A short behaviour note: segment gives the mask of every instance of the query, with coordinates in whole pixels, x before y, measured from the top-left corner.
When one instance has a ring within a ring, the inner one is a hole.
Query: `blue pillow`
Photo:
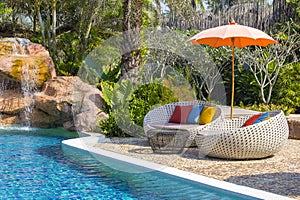
[[[199,117],[202,110],[204,106],[202,105],[198,105],[200,106],[193,106],[193,107],[188,116],[186,124],[187,123],[194,124],[198,124]]]
[[[269,117],[269,113],[267,112],[263,113],[254,123],[255,124],[261,122],[268,117]]]

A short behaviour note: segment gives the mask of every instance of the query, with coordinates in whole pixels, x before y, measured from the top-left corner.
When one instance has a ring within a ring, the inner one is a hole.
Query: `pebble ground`
[[[121,139],[117,138],[113,138],[110,142],[102,143],[96,145],[97,147],[137,158],[177,168],[183,170],[229,182],[254,188],[294,198],[300,200],[300,140],[289,139],[288,141],[282,149],[272,157],[256,160],[226,160],[207,157],[199,154],[196,148],[189,148],[184,150],[182,154],[154,154],[146,139],[126,138]]]

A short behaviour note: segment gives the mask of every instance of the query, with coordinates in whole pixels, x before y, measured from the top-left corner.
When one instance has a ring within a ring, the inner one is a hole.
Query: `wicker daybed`
[[[223,120],[222,112],[220,108],[214,104],[198,101],[187,101],[183,102],[178,102],[167,104],[149,111],[144,118],[144,122],[143,126],[145,134],[148,138],[149,143],[152,149],[156,153],[180,153],[183,149],[185,147],[196,145],[194,140],[195,136],[198,132],[206,129],[210,126],[215,123],[221,123]],[[174,110],[176,105],[184,106],[187,105],[191,105],[195,106],[198,105],[211,106],[216,107],[216,112],[212,120],[209,124],[202,125],[196,124],[181,124],[169,123],[170,116],[171,116]]]
[[[250,116],[237,118],[232,120],[227,120],[222,124],[216,124],[208,130],[197,134],[195,140],[199,149],[199,157],[206,156],[230,159],[255,159],[268,157],[273,155],[280,150],[280,148],[284,145],[288,138],[289,132],[287,121],[283,111],[271,111],[269,114],[270,118],[264,121],[249,126],[241,127]]]

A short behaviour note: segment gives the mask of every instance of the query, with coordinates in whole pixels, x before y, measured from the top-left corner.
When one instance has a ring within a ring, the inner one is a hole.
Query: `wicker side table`
[[[151,147],[154,153],[175,154],[180,154],[183,150],[190,135],[189,131],[187,130],[167,129],[155,129],[153,130],[149,130],[148,135],[148,140]]]

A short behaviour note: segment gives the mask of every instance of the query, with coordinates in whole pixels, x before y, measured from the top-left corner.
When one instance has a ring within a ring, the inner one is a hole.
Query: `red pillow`
[[[243,127],[250,126],[248,125],[253,125],[258,118],[261,117],[262,113],[258,113],[260,114],[256,114],[252,116],[247,120],[246,121],[242,126]]]
[[[187,121],[188,116],[190,112],[191,111],[193,106],[192,105],[184,106],[180,106],[176,105],[174,110],[169,120],[170,123],[186,123]]]

